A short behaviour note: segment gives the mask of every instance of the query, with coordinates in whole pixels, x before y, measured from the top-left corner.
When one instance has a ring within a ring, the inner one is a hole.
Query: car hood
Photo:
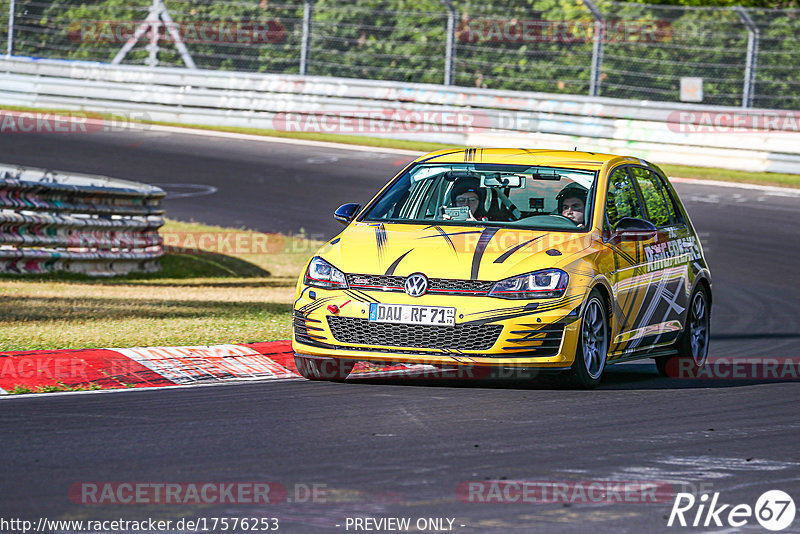
[[[590,246],[593,241],[591,233],[552,232],[478,226],[424,225],[355,222],[321,249],[319,255],[344,272],[354,274],[383,274],[404,276],[420,272],[431,278],[497,280],[540,269],[562,267]]]

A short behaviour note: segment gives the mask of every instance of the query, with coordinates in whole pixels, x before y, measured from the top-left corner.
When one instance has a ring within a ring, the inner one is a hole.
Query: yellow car
[[[564,371],[578,387],[596,387],[607,364],[653,357],[662,376],[669,365],[702,366],[707,358],[712,297],[710,272],[691,221],[664,173],[656,166],[638,158],[593,153],[523,149],[468,149],[436,151],[416,159],[387,184],[365,207],[345,203],[333,215],[347,227],[317,252],[298,281],[293,312],[293,348],[298,369],[308,379],[344,380],[356,362],[427,364],[458,371],[466,367],[494,371]]]

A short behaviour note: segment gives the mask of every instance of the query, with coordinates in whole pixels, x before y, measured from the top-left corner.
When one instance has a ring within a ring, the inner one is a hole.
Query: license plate
[[[411,305],[391,304],[371,303],[370,308],[369,321],[374,322],[381,322],[407,324],[455,326],[455,313],[456,309],[453,307],[446,307]]]

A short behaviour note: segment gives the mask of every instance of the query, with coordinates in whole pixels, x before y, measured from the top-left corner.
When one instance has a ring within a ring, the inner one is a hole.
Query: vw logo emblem
[[[404,290],[409,296],[416,297],[422,296],[427,292],[428,284],[428,279],[422,273],[416,273],[409,276],[406,280],[404,286]]]

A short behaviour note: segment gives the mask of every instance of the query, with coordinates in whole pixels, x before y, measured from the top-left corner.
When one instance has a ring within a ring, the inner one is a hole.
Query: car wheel
[[[350,373],[356,362],[331,358],[314,358],[295,354],[295,363],[299,373],[304,377],[310,380],[318,380],[343,381]]]
[[[677,356],[667,356],[655,358],[657,370],[661,376],[679,377],[685,374],[689,377],[696,376],[697,372],[705,365],[708,353],[710,328],[710,313],[707,290],[701,285],[695,291],[690,301],[690,307],[688,312],[686,325],[676,346],[678,352]]]
[[[600,383],[607,359],[609,343],[609,331],[605,303],[599,291],[595,289],[590,293],[582,315],[576,356],[570,372],[573,384],[583,388],[594,388]]]

